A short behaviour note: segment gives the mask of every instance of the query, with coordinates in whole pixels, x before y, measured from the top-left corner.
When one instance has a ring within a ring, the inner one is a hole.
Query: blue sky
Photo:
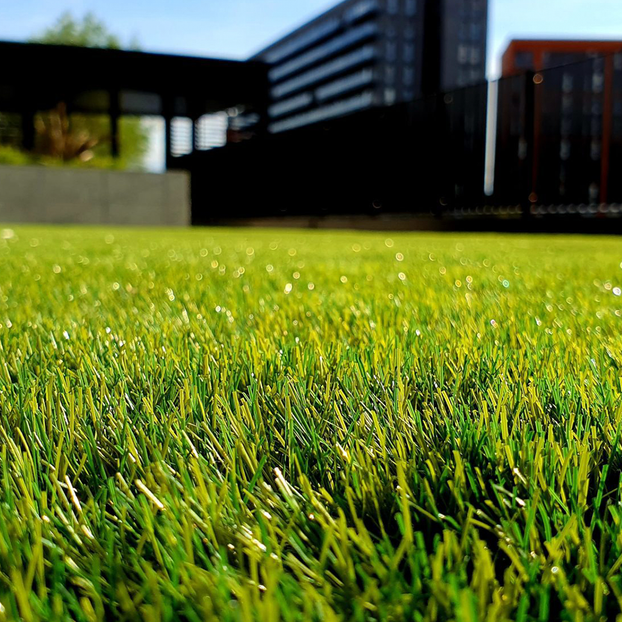
[[[244,59],[285,32],[336,3],[326,0],[0,0],[0,40],[24,40],[54,22],[61,12],[68,9],[79,15],[91,10],[107,23],[110,29],[127,41],[136,36],[145,51],[157,51]],[[548,36],[582,38],[622,38],[622,0],[491,0],[489,71],[493,77],[497,73],[499,55],[512,37],[537,37]]]

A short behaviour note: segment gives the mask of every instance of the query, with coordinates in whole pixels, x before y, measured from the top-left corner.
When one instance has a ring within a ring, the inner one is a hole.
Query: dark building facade
[[[487,0],[346,0],[260,52],[253,58],[269,64],[270,104],[267,112],[269,132],[278,133],[369,109],[412,101],[425,95],[469,85],[485,79],[487,40]]]
[[[109,116],[111,155],[117,158],[120,148],[119,121],[122,116],[159,115],[165,120],[166,168],[175,168],[176,157],[202,149],[209,141],[201,122],[205,116],[229,109],[244,110],[247,116],[262,114],[266,107],[267,91],[267,67],[262,63],[199,58],[108,49],[85,48],[73,46],[47,45],[0,42],[0,61],[3,67],[0,77],[0,145],[9,144],[30,153],[36,146],[35,118],[37,113],[55,109],[61,104],[71,113]],[[176,129],[186,120],[186,140],[181,140]]]

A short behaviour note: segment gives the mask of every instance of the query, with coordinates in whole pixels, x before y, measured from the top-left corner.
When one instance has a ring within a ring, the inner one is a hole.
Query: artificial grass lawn
[[[0,233],[0,618],[32,620],[303,620],[615,620],[622,603],[621,467],[622,399],[622,241],[612,238],[464,236],[237,230],[152,231],[17,227]]]

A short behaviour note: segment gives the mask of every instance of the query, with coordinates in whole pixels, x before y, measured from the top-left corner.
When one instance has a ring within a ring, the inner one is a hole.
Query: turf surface
[[[14,227],[0,231],[0,619],[47,620],[354,620],[616,620],[622,605],[622,452],[622,241],[613,238],[460,236],[224,230],[150,231]]]

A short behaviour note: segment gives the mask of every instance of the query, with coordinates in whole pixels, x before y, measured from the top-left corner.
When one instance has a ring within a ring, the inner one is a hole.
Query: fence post
[[[535,79],[536,73],[528,70],[525,74],[523,120],[523,142],[525,151],[522,170],[521,189],[522,199],[521,203],[523,219],[527,220],[531,219],[531,208],[535,198],[537,175],[537,135],[536,112]]]
[[[22,147],[25,151],[29,152],[33,150],[35,146],[35,120],[34,122],[35,112],[30,108],[24,107],[21,114],[21,125]]]
[[[164,97],[163,106],[163,114],[165,125],[165,165],[167,170],[171,170],[174,168],[173,157],[173,131],[172,124],[174,107],[173,103],[169,97]]]
[[[110,98],[109,115],[111,135],[111,154],[114,159],[119,158],[120,154],[119,118],[120,114],[120,94],[118,90],[112,89],[109,94]]]
[[[608,189],[609,181],[610,164],[611,142],[613,126],[613,100],[614,66],[614,55],[609,55],[605,59],[603,108],[602,133],[600,200],[602,204],[608,203],[609,195]]]

